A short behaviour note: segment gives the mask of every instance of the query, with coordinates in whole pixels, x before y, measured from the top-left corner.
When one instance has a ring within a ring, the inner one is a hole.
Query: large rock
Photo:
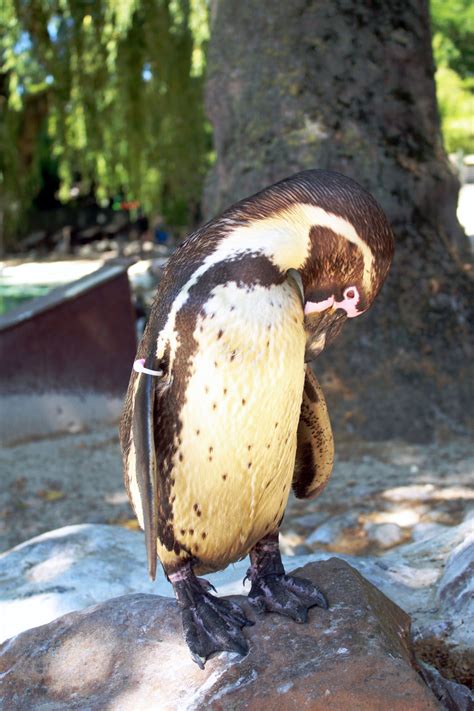
[[[470,519],[462,529],[465,535],[461,537],[445,559],[442,572],[430,597],[413,617],[417,620],[417,628],[415,638],[417,652],[422,659],[433,664],[436,668],[441,669],[446,676],[473,687],[474,683],[474,520]],[[442,546],[443,537],[432,539],[431,546],[425,547],[434,554],[435,540]],[[436,615],[429,610],[434,608]]]
[[[420,658],[436,667],[447,677],[472,687],[474,682],[474,521],[470,519],[458,526],[450,528],[443,533],[419,542],[403,546],[393,553],[367,562],[373,565],[369,574],[360,569],[370,580],[411,615],[416,653]]]
[[[256,711],[303,708],[309,711],[342,710],[379,711],[390,703],[390,711],[434,711],[441,707],[414,667],[408,616],[343,561],[334,558],[328,561],[306,566],[300,573],[318,583],[326,593],[330,604],[330,610],[312,609],[308,625],[299,625],[278,615],[263,615],[253,628],[247,628],[251,652],[243,659],[224,653],[208,662],[203,672],[192,662],[183,640],[178,610],[174,601],[160,597],[138,594],[117,598],[92,608],[67,615],[47,625],[27,631],[4,644],[0,651],[0,673],[3,678],[2,711],[47,711],[110,709],[117,711],[215,709],[244,709]],[[239,598],[250,616],[246,600]]]
[[[474,694],[468,687],[446,679],[439,673],[437,669],[423,662],[419,662],[420,672],[422,677],[438,699],[443,707],[449,711],[471,711],[474,707]]]
[[[162,577],[158,586],[152,584],[146,575],[145,552],[141,535],[113,526],[87,524],[61,528],[36,537],[0,556],[0,642],[23,630],[46,623],[68,612],[81,609],[110,598],[133,592],[157,592],[166,595],[166,582]]]
[[[160,572],[155,584],[147,580],[145,550],[142,534],[112,526],[98,525],[83,525],[66,527],[34,538],[0,557],[0,641],[31,627],[49,622],[63,614],[105,601],[111,597],[137,592],[172,596],[172,590]],[[474,665],[474,618],[472,588],[472,571],[474,556],[473,519],[424,540],[403,546],[380,557],[339,556],[350,563],[412,617],[416,651],[421,658],[437,667],[446,677],[471,685]],[[242,581],[249,563],[244,560],[209,578],[221,594],[246,594]],[[284,556],[285,567],[289,572],[299,565],[330,558],[332,553],[321,552],[307,556]]]
[[[84,524],[64,527],[33,538],[0,555],[0,642],[27,629],[47,623],[66,613],[85,608],[113,597],[138,592],[174,597],[172,588],[160,570],[154,583],[148,579],[145,547],[143,534],[115,526],[94,524]],[[219,573],[207,576],[221,594],[234,594],[245,593],[242,583],[248,566],[248,561],[243,561]]]

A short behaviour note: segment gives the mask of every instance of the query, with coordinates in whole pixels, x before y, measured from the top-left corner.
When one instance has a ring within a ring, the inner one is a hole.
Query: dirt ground
[[[453,439],[424,447],[392,442],[374,444],[346,441],[336,442],[336,464],[329,485],[320,497],[313,501],[299,501],[291,497],[282,530],[282,547],[285,553],[304,553],[320,548],[356,554],[378,553],[440,527],[460,523],[474,504],[474,460],[471,443],[465,439]],[[41,533],[66,525],[84,523],[110,523],[134,528],[136,524],[123,487],[118,437],[116,427],[104,427],[98,430],[32,441],[6,448],[0,455],[1,478],[0,501],[0,552]]]

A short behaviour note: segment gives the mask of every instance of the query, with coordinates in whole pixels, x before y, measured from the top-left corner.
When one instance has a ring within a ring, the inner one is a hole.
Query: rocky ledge
[[[94,525],[78,525],[52,531],[21,544],[0,557],[0,642],[32,627],[48,623],[61,616],[122,595],[141,593],[173,596],[172,588],[160,573],[155,584],[146,579],[145,549],[142,534],[114,526]],[[473,685],[474,649],[474,523],[472,519],[424,540],[403,545],[380,556],[340,556],[406,612],[412,618],[412,636],[417,657],[434,666],[446,677],[467,685]],[[241,594],[248,592],[242,584],[249,561],[243,560],[223,571],[207,577],[216,587],[220,595]],[[284,556],[285,569],[289,572],[304,565],[330,559],[334,555],[326,550],[307,556]]]
[[[429,711],[442,708],[468,710],[471,702],[467,688],[444,680],[431,669],[421,670],[413,654],[409,616],[343,560],[333,559],[309,564],[295,573],[314,581],[325,591],[330,604],[330,610],[312,609],[308,625],[300,625],[277,615],[268,614],[257,618],[255,626],[246,630],[251,650],[244,659],[223,653],[208,661],[203,672],[192,662],[182,636],[179,612],[173,599],[146,594],[132,594],[112,599],[90,608],[65,615],[48,624],[28,630],[7,641],[0,649],[0,672],[2,680],[2,711],[43,711],[109,709],[116,711],[175,711],[241,709],[259,711],[300,708],[309,711],[329,710],[377,711],[388,706],[393,711]],[[234,598],[254,618],[245,598],[239,596]],[[433,687],[434,694],[424,681],[420,671]]]

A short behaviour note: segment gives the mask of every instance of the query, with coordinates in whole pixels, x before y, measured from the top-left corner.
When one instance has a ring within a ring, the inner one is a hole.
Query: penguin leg
[[[196,577],[192,569],[191,563],[187,562],[178,569],[167,573],[169,579],[173,586],[176,598],[181,611],[184,636],[192,657],[202,670],[209,657],[215,653],[223,651],[237,652],[244,657],[248,652],[248,643],[241,630],[244,627],[255,623],[246,617],[240,607],[232,601],[211,595],[209,591],[215,588],[207,581]]]
[[[286,574],[282,563],[278,540],[278,531],[261,539],[250,552],[251,567],[248,569],[246,577],[251,581],[251,589],[248,596],[249,601],[259,613],[268,612],[274,612],[293,618],[296,622],[303,623],[307,621],[308,609],[316,605],[327,610],[328,602],[322,592],[310,581],[306,579]]]

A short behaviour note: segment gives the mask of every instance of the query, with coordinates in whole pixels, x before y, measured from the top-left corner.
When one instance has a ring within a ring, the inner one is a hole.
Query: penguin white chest
[[[302,305],[297,288],[291,280],[277,286],[242,288],[233,283],[214,288],[199,317],[193,336],[196,346],[187,375],[185,402],[179,414],[181,425],[173,466],[173,522],[176,539],[200,561],[197,570],[217,569],[247,554],[259,539],[278,527],[285,508],[292,480],[296,449],[296,437],[304,380],[304,356],[305,340]],[[160,550],[160,559],[170,557],[165,550]]]

